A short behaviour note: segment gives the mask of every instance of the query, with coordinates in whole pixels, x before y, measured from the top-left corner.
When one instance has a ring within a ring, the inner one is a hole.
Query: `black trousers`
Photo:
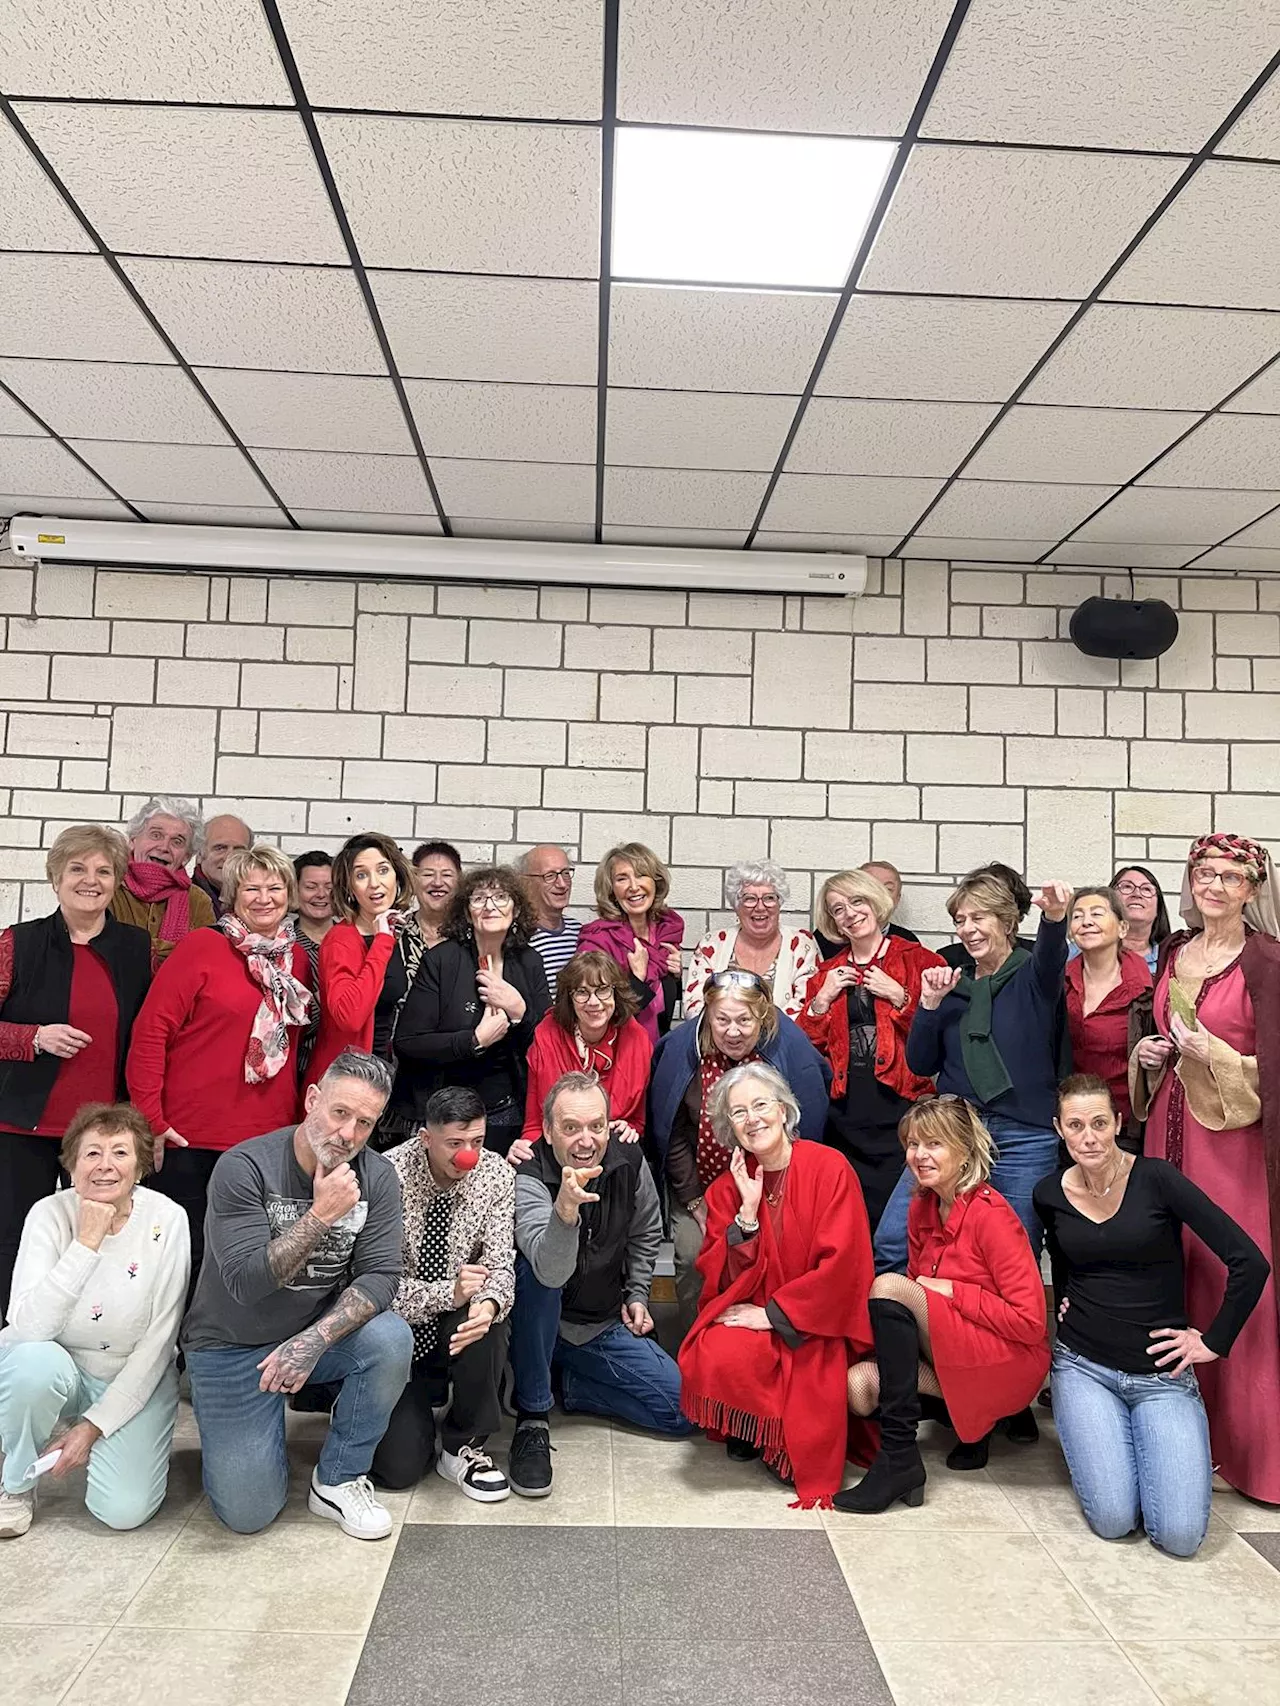
[[[7,1313],[14,1267],[26,1217],[36,1202],[54,1192],[60,1179],[66,1184],[70,1182],[59,1162],[60,1139],[21,1132],[0,1132],[0,1316]]]
[[[436,1452],[436,1424],[432,1406],[444,1403],[452,1384],[452,1398],[439,1430],[443,1448],[453,1454],[466,1443],[481,1443],[501,1426],[500,1383],[507,1356],[508,1322],[494,1322],[487,1334],[454,1357],[448,1355],[448,1344],[454,1328],[466,1316],[468,1305],[440,1317],[436,1347],[431,1357],[416,1362],[373,1458],[371,1476],[379,1486],[397,1490],[415,1485],[432,1466]]]
[[[191,1249],[191,1272],[187,1300],[189,1306],[199,1275],[204,1249],[204,1227],[209,1179],[222,1151],[190,1148],[166,1148],[162,1169],[148,1176],[146,1183],[172,1200],[184,1209],[188,1219]]]

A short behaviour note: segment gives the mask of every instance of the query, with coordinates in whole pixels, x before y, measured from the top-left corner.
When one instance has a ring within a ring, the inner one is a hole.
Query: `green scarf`
[[[978,1103],[987,1107],[1013,1086],[1006,1065],[992,1036],[992,1012],[994,1000],[1001,990],[1032,957],[1026,949],[1016,946],[1003,964],[992,975],[975,978],[966,974],[959,981],[955,992],[967,1001],[967,1009],[959,1024],[963,1064]]]

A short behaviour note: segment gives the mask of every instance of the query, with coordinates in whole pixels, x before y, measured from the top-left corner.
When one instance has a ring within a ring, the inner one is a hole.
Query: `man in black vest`
[[[676,1363],[655,1343],[648,1299],[662,1234],[658,1194],[639,1144],[624,1145],[611,1137],[608,1096],[593,1075],[569,1072],[548,1092],[543,1109],[543,1139],[517,1171],[515,1212],[516,1292],[510,1343],[518,1418],[509,1457],[508,1483],[516,1493],[533,1498],[551,1493],[550,1422],[552,1368],[560,1372],[563,1409],[612,1416],[666,1435],[684,1435],[695,1430],[679,1409],[680,1379]]]

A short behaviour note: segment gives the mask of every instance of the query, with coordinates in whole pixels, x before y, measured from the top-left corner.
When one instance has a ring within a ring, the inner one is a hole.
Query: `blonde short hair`
[[[297,881],[292,859],[277,847],[268,843],[257,843],[250,848],[236,850],[228,856],[223,869],[221,900],[224,907],[234,909],[239,888],[251,871],[261,871],[280,878],[286,885],[288,908],[295,909],[297,902]]]
[[[894,909],[893,897],[883,883],[866,871],[850,869],[835,873],[824,882],[821,887],[815,921],[818,929],[823,935],[835,940],[842,940],[843,933],[831,918],[828,896],[834,892],[848,900],[860,900],[870,905],[881,929],[888,924]]]
[[[957,913],[966,902],[978,909],[995,917],[1011,942],[1016,938],[1020,917],[1016,900],[1007,886],[995,877],[986,874],[966,879],[947,899],[946,908],[954,922]]]
[[[128,845],[119,830],[96,824],[82,824],[68,827],[58,835],[48,852],[46,860],[46,872],[51,885],[56,889],[71,861],[93,853],[100,853],[111,863],[117,888],[123,882],[129,861]]]
[[[760,1028],[760,1040],[772,1041],[779,1032],[778,1010],[767,987],[762,982],[753,987],[744,982],[721,985],[714,980],[720,974],[712,974],[705,985],[703,1010],[697,1021],[698,1053],[704,1057],[715,1051],[710,1016],[723,1000],[737,999],[743,1002]]]
[[[612,867],[617,860],[627,860],[638,876],[651,878],[655,886],[655,896],[650,912],[650,920],[656,924],[668,910],[665,903],[670,890],[670,873],[663,861],[648,847],[638,841],[613,846],[599,862],[594,878],[594,891],[598,914],[603,918],[620,921],[624,916],[612,891]]]
[[[912,1134],[942,1142],[962,1159],[956,1186],[957,1195],[972,1190],[989,1178],[996,1156],[996,1150],[991,1135],[973,1107],[962,1097],[952,1094],[924,1097],[910,1106],[899,1121],[898,1134],[904,1150]]]

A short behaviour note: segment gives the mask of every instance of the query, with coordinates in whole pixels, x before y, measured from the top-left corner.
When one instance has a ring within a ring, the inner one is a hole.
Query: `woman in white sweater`
[[[59,1455],[49,1472],[57,1479],[88,1463],[86,1503],[91,1514],[113,1529],[135,1529],[154,1515],[164,1498],[178,1399],[175,1349],[190,1271],[190,1241],[185,1210],[138,1182],[150,1168],[153,1141],[147,1122],[133,1106],[96,1103],[81,1108],[68,1125],[60,1155],[73,1187],[38,1201],[26,1217],[14,1273],[8,1321],[0,1335],[0,1442],[5,1458],[0,1490],[0,1538],[15,1538],[30,1529],[35,1507],[38,1461],[55,1447]]]

